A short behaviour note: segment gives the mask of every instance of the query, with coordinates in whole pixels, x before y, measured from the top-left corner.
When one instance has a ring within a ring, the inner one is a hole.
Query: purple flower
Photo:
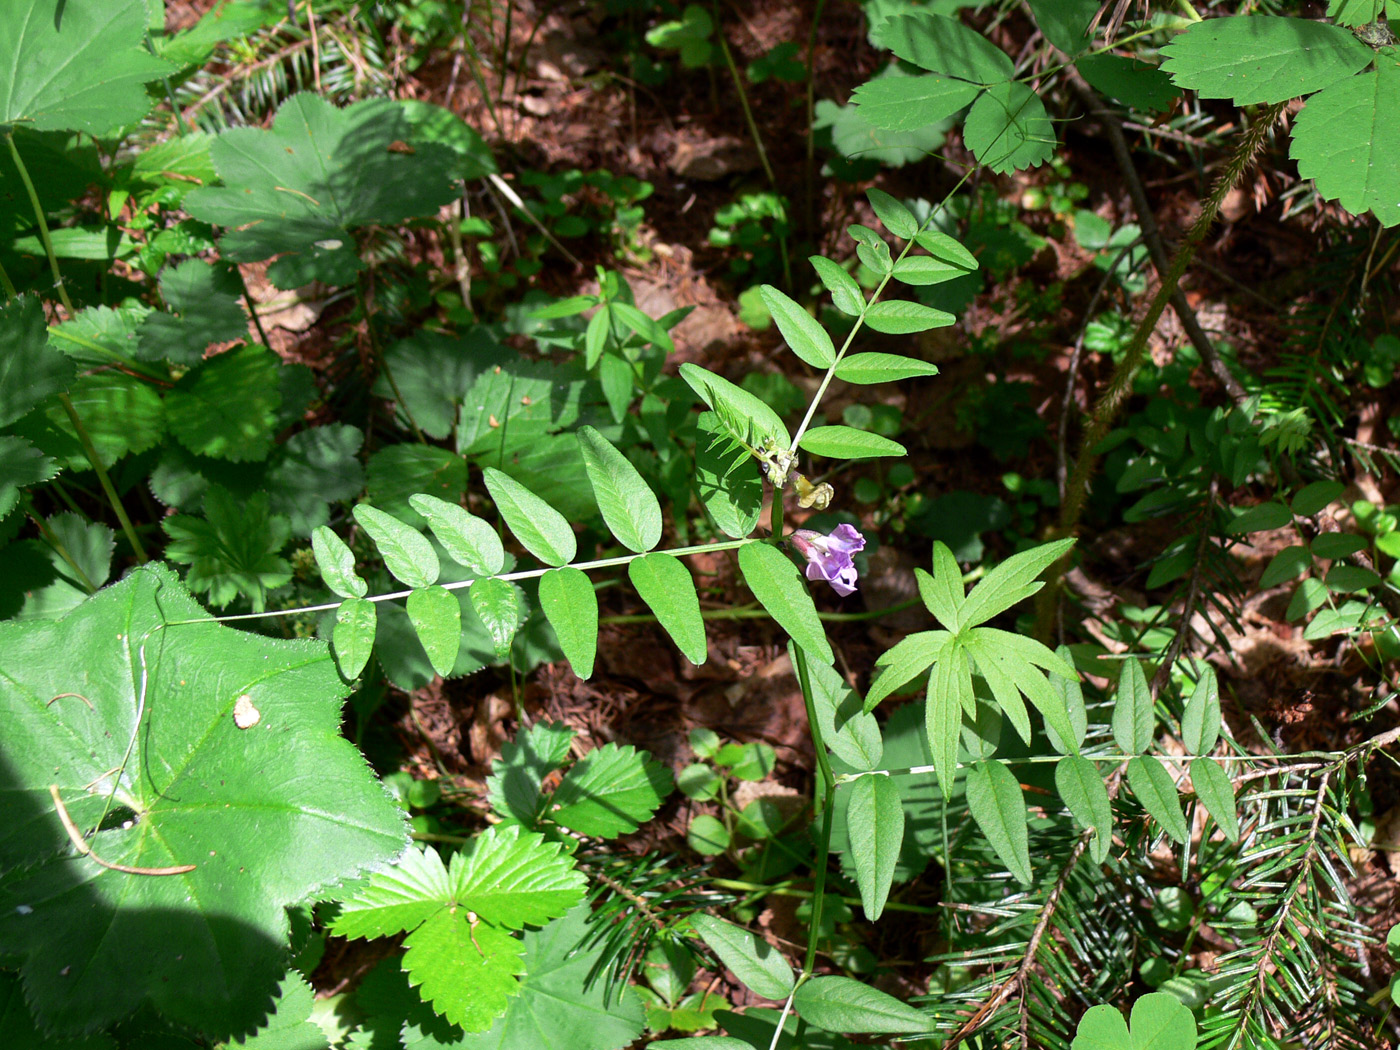
[[[851,525],[842,523],[826,536],[812,530],[798,529],[787,538],[807,560],[806,577],[813,581],[825,579],[839,595],[846,596],[856,591],[857,570],[853,562],[853,555],[865,547],[865,539],[859,531]]]

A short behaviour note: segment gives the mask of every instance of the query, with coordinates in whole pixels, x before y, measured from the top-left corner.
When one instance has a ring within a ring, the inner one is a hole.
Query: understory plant
[[[937,203],[866,188],[838,246],[786,275],[756,291],[808,392],[791,415],[755,392],[765,381],[671,360],[684,308],[652,317],[617,270],[564,298],[538,293],[478,319],[469,286],[500,260],[467,251],[472,201],[548,235],[529,252],[558,251],[557,236],[595,232],[624,253],[650,185],[577,172],[526,179],[547,201],[532,211],[501,177],[507,163],[460,116],[428,102],[293,92],[249,125],[193,131],[178,103],[220,42],[267,29],[265,5],[230,2],[175,35],[145,0],[17,0],[0,12],[0,51],[15,59],[0,104],[5,141],[0,326],[0,538],[5,542],[0,631],[0,1023],[15,1046],[530,1048],[716,1050],[805,1046],[1236,1048],[1375,1045],[1385,1017],[1363,954],[1373,935],[1350,891],[1370,762],[1400,730],[1298,755],[1232,709],[1217,666],[1241,613],[1236,545],[1271,529],[1288,531],[1259,585],[1291,584],[1287,617],[1383,674],[1397,656],[1395,508],[1353,505],[1354,532],[1330,517],[1345,489],[1318,410],[1243,370],[1207,338],[1200,359],[1226,398],[1213,408],[1149,361],[1146,344],[1167,305],[1191,323],[1179,285],[1197,247],[1290,100],[1306,97],[1290,147],[1320,196],[1385,229],[1399,222],[1400,61],[1380,4],[1333,4],[1333,23],[1262,14],[1154,19],[1102,43],[1094,4],[1028,4],[1041,43],[1016,57],[961,19],[912,4],[868,3],[872,39],[892,57],[833,120],[882,150],[960,130],[972,167]],[[1060,82],[1073,82],[1096,107],[1156,111],[1187,90],[1249,107],[1196,222],[1168,259],[1145,215],[1114,232],[1086,211],[1075,229],[1104,285],[1148,301],[1115,329],[1114,354],[1055,488],[1004,475],[1019,518],[995,564],[980,541],[1013,517],[951,537],[930,521],[912,579],[920,625],[885,639],[868,667],[850,667],[823,609],[860,591],[879,539],[859,511],[857,470],[872,502],[923,483],[908,470],[869,477],[870,462],[908,456],[886,398],[945,382],[914,338],[952,326],[997,252],[1025,249],[1011,223],[972,222],[967,178],[1032,170],[1056,154]],[[802,792],[780,791],[772,748],[701,726],[679,770],[621,739],[584,751],[574,727],[530,716],[515,683],[547,662],[588,681],[600,668],[600,595],[633,595],[691,666],[711,660],[709,621],[731,612],[774,624],[800,691],[814,769]],[[390,685],[410,693],[493,668],[511,685],[516,725],[477,798],[452,781],[376,774],[374,719]],[[1143,568],[1156,605],[1094,624],[1064,587],[1091,514],[1161,521],[1169,535]],[[247,281],[343,311],[327,376],[274,351]],[[726,50],[720,19],[691,4],[656,15],[649,41],[698,69]],[[684,824],[691,857],[627,845],[658,826],[677,795],[712,807]],[[926,980],[914,989],[871,944],[917,918]],[[329,946],[376,940],[328,1008],[312,991]],[[688,558],[715,566],[754,597],[748,608],[716,610]],[[562,196],[586,185],[620,206],[613,218],[566,226]],[[764,901],[793,894],[805,943],[765,938]],[[761,219],[786,216],[757,206],[722,221],[763,270]],[[1395,349],[1377,335],[1354,363],[1381,387]],[[1145,373],[1166,391],[1125,417],[1125,403]],[[454,32],[435,4],[420,32]],[[170,107],[171,127],[150,135],[155,103]],[[1213,967],[1189,966],[1198,941],[1212,945]]]

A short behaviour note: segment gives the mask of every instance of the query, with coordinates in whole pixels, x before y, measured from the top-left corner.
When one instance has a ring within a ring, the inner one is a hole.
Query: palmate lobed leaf
[[[255,1026],[285,965],[286,906],[391,859],[407,841],[402,817],[339,728],[340,702],[347,692],[323,642],[272,640],[207,622],[163,625],[207,616],[166,566],[148,564],[55,622],[0,624],[0,707],[5,723],[1,793],[9,817],[0,835],[0,892],[33,910],[7,910],[0,918],[0,951],[21,961],[30,999],[42,1024],[70,1029],[111,1023],[149,1002],[175,1020],[224,1036]],[[194,869],[174,876],[127,875],[75,855],[48,793],[56,783],[73,821],[85,831],[96,825],[108,794],[133,813],[133,822],[91,835],[92,849],[106,861],[144,868],[194,864]],[[257,710],[257,723],[240,729],[234,711]],[[54,660],[54,653],[83,653],[82,662]]]

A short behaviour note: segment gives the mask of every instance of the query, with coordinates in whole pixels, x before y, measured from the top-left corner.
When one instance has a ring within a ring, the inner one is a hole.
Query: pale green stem
[[[144,564],[148,559],[143,547],[104,466],[103,462],[91,438],[67,392],[61,392],[58,397],[84,449],[85,454],[98,477],[99,482],[113,509],[139,563]]]

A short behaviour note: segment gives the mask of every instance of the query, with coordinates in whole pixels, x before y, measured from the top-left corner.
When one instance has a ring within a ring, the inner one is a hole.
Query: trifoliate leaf
[[[225,186],[198,188],[185,198],[184,207],[198,219],[228,228],[219,245],[226,259],[247,263],[281,255],[268,274],[280,288],[295,288],[316,279],[332,284],[351,284],[362,265],[350,230],[368,224],[391,225],[412,217],[433,215],[456,195],[452,177],[457,157],[444,147],[422,144],[407,154],[390,147],[412,135],[401,106],[387,99],[369,99],[340,110],[319,96],[301,92],[281,104],[270,130],[247,127],[225,129],[212,144],[211,156]]]
[[[278,382],[279,358],[273,352],[258,344],[247,344],[208,359],[187,373],[165,397],[166,412],[172,434],[193,453],[237,462],[264,459],[272,449],[281,394]]]
[[[10,0],[0,12],[0,53],[5,55],[12,71],[0,86],[0,126],[24,122],[37,129],[82,131],[98,137],[139,120],[150,108],[152,102],[143,85],[170,71],[170,67],[142,48],[147,26],[146,0],[107,0],[101,4],[75,3],[56,6],[46,0]]]
[[[286,964],[287,907],[399,854],[406,841],[403,819],[352,745],[340,734],[340,702],[347,692],[322,642],[277,640],[207,622],[207,615],[167,567],[147,564],[84,603],[59,622],[0,623],[0,710],[7,728],[3,746],[10,784],[8,818],[0,832],[0,893],[26,906],[0,914],[0,952],[20,963],[30,1001],[43,1025],[68,1030],[108,1025],[149,1002],[173,1020],[219,1037],[253,1028]],[[174,875],[128,874],[77,854],[58,814],[50,784],[97,858],[136,869],[181,869]],[[98,824],[110,801],[126,819]],[[255,725],[235,718],[239,710],[259,712]],[[79,651],[81,662],[55,658]]]
[[[606,839],[633,832],[652,816],[673,787],[673,779],[669,771],[644,751],[610,743],[591,752],[568,772],[553,796],[548,815],[554,822],[583,834]]]
[[[50,347],[42,302],[38,296],[22,295],[0,306],[0,426],[15,422],[53,394],[66,389],[73,381],[75,372],[72,362],[60,352]]]
[[[267,495],[259,493],[240,503],[220,486],[211,486],[204,499],[204,519],[184,514],[163,519],[162,526],[171,539],[166,549],[167,558],[190,566],[185,583],[196,593],[207,593],[211,605],[222,608],[241,594],[248,598],[255,612],[264,610],[268,593],[290,581],[292,574],[291,565],[279,555],[291,536],[287,520],[269,513]]]

